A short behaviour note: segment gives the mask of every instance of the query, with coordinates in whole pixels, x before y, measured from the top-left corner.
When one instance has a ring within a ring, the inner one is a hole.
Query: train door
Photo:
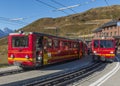
[[[36,40],[36,66],[42,66],[43,64],[43,36],[38,36]]]
[[[79,55],[79,59],[82,58],[83,54],[82,53],[82,42],[80,40],[78,43],[78,47]]]
[[[84,44],[85,43],[81,42],[81,46],[82,52],[82,56],[85,56],[85,49]]]

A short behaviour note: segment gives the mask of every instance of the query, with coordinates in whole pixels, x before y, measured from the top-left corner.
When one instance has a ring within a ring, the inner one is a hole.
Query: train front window
[[[94,47],[97,48],[99,47],[99,41],[98,40],[94,40]]]
[[[12,40],[12,47],[28,47],[28,37],[26,36],[21,36],[23,37],[15,36],[17,37],[13,37]]]
[[[103,48],[113,48],[114,45],[113,40],[101,40],[100,43],[100,47]]]

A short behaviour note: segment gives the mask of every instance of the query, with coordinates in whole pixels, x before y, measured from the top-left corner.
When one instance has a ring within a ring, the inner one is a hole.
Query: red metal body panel
[[[34,33],[34,32],[32,33],[26,33],[28,34],[22,33],[10,34],[8,38],[8,62],[9,64],[20,63],[20,65],[24,66],[33,67],[37,65],[38,64],[46,65],[55,63],[60,62],[66,60],[73,59],[77,59],[83,56],[82,52],[85,50],[83,50],[84,46],[80,44],[82,43],[78,41],[80,40],[65,39],[67,38],[58,37],[50,35],[38,33]],[[28,37],[28,46],[26,47],[13,47],[14,41],[12,41],[12,38],[17,37],[23,37],[26,36]],[[42,37],[42,50],[38,50],[36,49],[37,45],[36,46],[37,40],[38,37]],[[48,39],[52,40],[52,42],[51,47],[47,47],[48,44],[47,44]],[[58,42],[58,47],[55,47],[55,45],[53,41],[53,40],[57,40]],[[36,58],[37,56],[41,58],[39,59],[43,59],[39,61],[38,62]],[[64,45],[67,44],[67,46]]]
[[[28,47],[18,47],[20,48],[14,47],[13,49],[12,44],[12,37],[20,36],[18,37],[26,36],[22,34],[16,34],[18,35],[14,34],[16,35],[10,35],[8,38],[8,62],[9,64],[13,64],[14,62],[18,62],[22,64],[23,65],[34,66],[34,60],[33,62],[34,58],[34,51],[33,46],[34,48],[33,43],[33,39],[34,41],[33,36],[32,34],[30,35],[28,35],[29,41]],[[29,57],[29,59],[26,59],[25,56],[28,55]],[[10,58],[11,55],[15,56],[12,58]]]
[[[101,57],[104,57],[108,59],[111,58],[115,58],[115,40],[113,39],[94,39],[92,41],[92,50],[93,54],[97,55]],[[112,47],[108,48],[104,47],[99,47],[101,46],[101,42],[99,41],[104,40],[107,42],[108,41],[112,41],[113,44]],[[95,47],[95,41],[97,40],[98,42],[98,47]]]

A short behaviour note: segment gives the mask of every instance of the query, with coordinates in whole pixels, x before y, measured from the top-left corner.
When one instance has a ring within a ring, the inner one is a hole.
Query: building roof
[[[116,26],[118,21],[119,20],[113,20],[111,21],[110,21],[104,24],[98,28],[93,31],[94,33],[97,32],[101,31],[103,28],[111,26]]]
[[[117,20],[113,20],[111,21],[106,23],[101,26],[103,28],[111,26],[116,26],[118,21]]]
[[[93,33],[101,31],[103,28],[101,27],[98,28],[93,31]]]

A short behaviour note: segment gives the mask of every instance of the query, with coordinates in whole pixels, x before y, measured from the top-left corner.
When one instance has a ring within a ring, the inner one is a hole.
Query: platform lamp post
[[[58,36],[58,30],[57,26],[55,30],[56,32],[56,36]]]

